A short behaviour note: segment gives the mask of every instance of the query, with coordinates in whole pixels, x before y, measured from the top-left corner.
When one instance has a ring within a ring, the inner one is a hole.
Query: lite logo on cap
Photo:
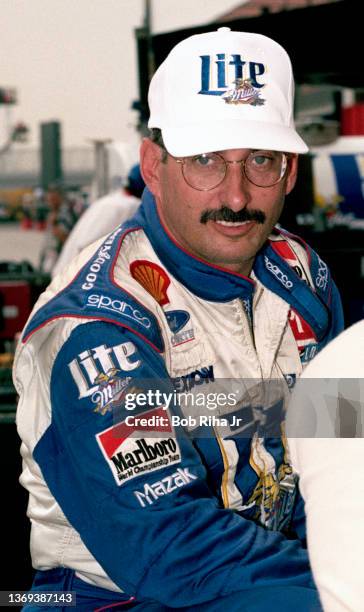
[[[266,84],[259,82],[258,77],[265,74],[265,65],[259,62],[244,60],[240,54],[234,54],[228,55],[224,53],[218,53],[214,56],[206,55],[201,55],[201,88],[198,93],[204,95],[213,95],[222,96],[225,102],[235,104],[243,103],[255,105],[264,104],[264,100],[261,96],[260,89]]]
[[[192,36],[177,44],[159,67],[151,81],[148,98],[150,109],[149,128],[161,128],[165,146],[170,154],[179,157],[232,149],[261,149],[297,153],[305,153],[309,149],[295,130],[293,114],[294,84],[291,63],[286,51],[275,41],[263,35],[244,32],[235,32],[225,27],[216,31]]]

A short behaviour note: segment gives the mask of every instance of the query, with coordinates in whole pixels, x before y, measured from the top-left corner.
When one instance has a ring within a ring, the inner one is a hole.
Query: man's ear
[[[297,177],[298,159],[298,155],[293,153],[288,161],[289,166],[286,184],[286,195],[287,195],[291,192],[295,185]]]
[[[160,184],[160,165],[163,152],[159,145],[153,142],[148,138],[144,138],[140,148],[140,167],[142,176],[148,188],[156,198],[159,196]]]

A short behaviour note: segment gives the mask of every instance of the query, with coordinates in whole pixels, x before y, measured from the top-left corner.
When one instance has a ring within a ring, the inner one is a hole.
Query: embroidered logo
[[[319,265],[317,275],[315,279],[315,282],[316,286],[324,291],[326,290],[328,282],[328,268],[326,264],[319,257],[318,260]]]
[[[288,374],[284,374],[284,377],[286,381],[288,388],[292,390],[295,385],[296,381],[296,375],[295,373],[292,373]]]
[[[120,405],[121,405],[126,390],[132,378],[123,376],[120,370],[112,367],[106,374],[102,373],[99,374],[94,381],[98,386],[97,390],[92,394],[91,399],[94,404],[97,404],[93,411],[104,415]]]
[[[271,240],[270,242],[273,249],[279,255],[285,260],[296,273],[298,277],[305,281],[307,284],[307,280],[305,278],[304,272],[300,262],[295,253],[289,244],[284,240]]]
[[[87,306],[97,309],[104,310],[117,314],[132,320],[147,329],[150,329],[152,324],[150,319],[147,317],[139,310],[127,302],[102,294],[90,294],[87,299]]]
[[[169,303],[169,300],[167,294],[167,290],[170,284],[170,280],[164,269],[158,265],[147,260],[136,260],[130,264],[130,268],[131,276],[157,301],[159,305],[163,306]]]
[[[259,90],[266,85],[260,82],[260,78],[266,73],[266,67],[261,63],[247,60],[239,54],[231,54],[219,53],[213,56],[207,55],[200,56],[201,62],[201,87],[198,93],[204,95],[222,96],[231,92],[231,86],[234,85],[233,92],[234,103],[243,103],[255,105],[260,104],[264,104],[264,100],[259,96]]]
[[[173,310],[165,312],[166,317],[169,327],[174,334],[176,334],[186,325],[190,318],[189,312],[182,310]]]
[[[161,407],[144,414],[147,418],[152,414],[163,417],[163,421],[159,420],[154,427],[141,424],[129,425],[125,422],[112,426],[96,435],[96,439],[103,455],[107,462],[116,482],[120,486],[142,474],[150,473],[181,462],[181,454],[168,413]],[[142,436],[141,431],[145,432]]]
[[[293,283],[289,279],[287,275],[276,265],[271,262],[267,256],[265,256],[264,259],[266,267],[277,279],[286,289],[290,289],[293,287]]]
[[[168,494],[186,485],[198,477],[188,470],[188,468],[177,468],[177,471],[170,475],[154,483],[146,483],[142,491],[135,490],[134,494],[142,507],[146,507],[148,505],[152,505],[160,497]]]
[[[195,339],[194,331],[193,327],[188,329],[172,335],[171,342],[172,346],[175,347],[186,343],[191,341]]]
[[[304,347],[304,348],[300,354],[301,363],[304,365],[306,364],[314,358],[317,353],[318,349],[318,344],[316,343],[312,343]]]
[[[110,251],[112,247],[114,242],[119,235],[123,228],[119,228],[111,234],[105,241],[101,247],[98,251],[96,255],[91,261],[89,265],[85,281],[82,285],[82,289],[86,291],[93,289],[95,284],[98,279],[98,275],[107,262],[111,259],[109,251]]]
[[[301,363],[305,364],[313,358],[317,351],[317,339],[314,332],[310,326],[297,311],[292,308],[290,309],[288,320],[296,342],[300,357]]]
[[[227,104],[249,104],[255,106],[259,105],[263,105],[265,101],[261,96],[260,91],[252,86],[250,79],[244,79],[238,78],[233,81],[234,88],[229,89],[221,96]]]
[[[252,323],[253,316],[252,301],[250,298],[244,298],[246,299],[241,299],[241,301],[242,305],[250,323]]]
[[[83,399],[90,396],[100,390],[100,383],[107,388],[116,375],[120,381],[119,372],[127,373],[138,368],[141,364],[136,346],[131,342],[126,342],[110,347],[104,344],[83,351],[68,364],[73,379],[77,386],[79,393],[79,399]]]
[[[176,377],[171,380],[173,380],[174,388],[179,392],[184,392],[189,391],[196,386],[210,383],[211,382],[215,382],[214,369],[212,365],[200,368],[183,376]]]
[[[171,339],[171,343],[173,347],[175,347],[195,339],[194,330],[192,327],[187,329],[183,329],[191,318],[188,312],[183,310],[173,310],[165,313],[169,327],[173,333]]]

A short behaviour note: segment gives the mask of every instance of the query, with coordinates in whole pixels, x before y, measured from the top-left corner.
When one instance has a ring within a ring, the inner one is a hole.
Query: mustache
[[[245,209],[245,208],[237,212],[233,211],[228,207],[224,205],[220,209],[216,210],[206,210],[201,214],[200,221],[202,224],[206,224],[210,220],[214,221],[237,222],[254,221],[258,223],[262,224],[266,221],[266,216],[264,212],[258,209],[253,209],[249,210]]]

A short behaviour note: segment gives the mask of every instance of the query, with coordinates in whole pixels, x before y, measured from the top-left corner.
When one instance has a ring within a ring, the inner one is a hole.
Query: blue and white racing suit
[[[282,424],[286,397],[305,363],[343,328],[339,295],[325,263],[308,247],[283,231],[275,230],[257,256],[249,279],[202,261],[180,249],[161,225],[152,195],[146,189],[141,207],[133,219],[84,251],[61,277],[55,279],[38,301],[24,331],[16,357],[14,380],[20,397],[17,418],[24,464],[21,482],[29,491],[29,516],[32,522],[31,554],[43,591],[58,573],[74,576],[80,603],[84,595],[98,599],[103,592],[114,602],[176,608],[211,609],[223,597],[235,598],[237,610],[273,610],[272,589],[277,600],[294,601],[294,610],[311,609],[307,602],[316,598],[305,546],[304,512],[291,466]],[[256,602],[245,608],[244,600]]]

